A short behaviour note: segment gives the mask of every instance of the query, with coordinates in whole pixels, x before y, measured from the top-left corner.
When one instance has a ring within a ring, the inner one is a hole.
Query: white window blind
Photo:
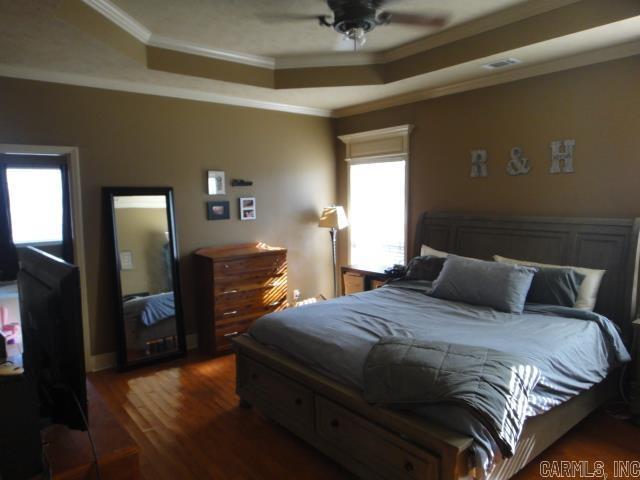
[[[406,160],[403,156],[369,161],[349,162],[349,210],[350,232],[350,264],[372,266],[390,266],[394,264],[403,264],[405,260],[405,219],[406,197],[405,184]]]
[[[63,213],[61,172],[59,168],[7,168],[7,175],[13,243],[18,244],[24,244],[54,242],[61,242],[63,237],[62,231]]]

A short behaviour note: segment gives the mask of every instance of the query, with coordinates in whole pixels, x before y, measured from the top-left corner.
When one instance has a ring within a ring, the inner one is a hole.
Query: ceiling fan
[[[379,26],[394,24],[431,27],[441,27],[447,23],[447,17],[442,15],[428,15],[416,13],[410,13],[383,9],[388,3],[398,3],[399,0],[327,0],[327,5],[334,15],[288,15],[280,16],[279,19],[293,19],[302,20],[317,19],[320,25],[331,28],[341,35],[335,49],[339,50],[352,49],[356,51],[366,43],[366,34]]]

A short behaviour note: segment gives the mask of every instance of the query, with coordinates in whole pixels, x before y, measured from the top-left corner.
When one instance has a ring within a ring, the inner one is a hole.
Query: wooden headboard
[[[626,219],[547,217],[506,217],[439,213],[429,214],[425,212],[418,222],[413,254],[418,255],[422,244],[459,255],[489,260],[496,254],[507,257],[559,265],[568,265],[607,270],[599,292],[595,310],[616,322],[620,327],[625,341],[630,341],[631,325],[637,310],[639,244],[640,218]]]

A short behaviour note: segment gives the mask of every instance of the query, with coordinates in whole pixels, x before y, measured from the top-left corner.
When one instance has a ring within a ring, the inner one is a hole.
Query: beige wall
[[[165,232],[168,232],[167,211],[163,208],[119,208],[114,211],[119,252],[126,251],[132,252],[133,268],[129,270],[121,269],[120,274],[122,294],[127,295],[146,292],[152,294],[162,293],[172,289],[170,274],[167,270],[164,255],[164,247],[167,243]]]
[[[338,201],[346,205],[346,168],[343,145],[334,143],[335,135],[410,123],[416,126],[411,136],[409,237],[419,214],[426,210],[552,215],[640,216],[640,92],[637,85],[640,75],[640,56],[337,120],[334,124],[326,119],[135,94],[0,78],[0,143],[75,145],[80,149],[89,304],[92,327],[92,354],[114,350],[114,334],[110,268],[99,190],[103,186],[174,186],[187,331],[195,332],[193,275],[191,252],[199,247],[257,240],[289,248],[290,288],[300,288],[304,296],[331,292],[329,236],[316,226],[318,211],[333,200],[335,174],[334,147],[337,151]],[[231,221],[206,221],[206,169],[226,170],[228,177],[254,180],[253,188],[228,188],[229,195],[213,198],[231,201]],[[550,140],[573,137],[577,139],[574,175],[548,175]],[[529,176],[509,177],[504,170],[512,146],[521,146],[534,166]],[[482,148],[489,150],[489,179],[469,179],[469,149]],[[238,196],[257,196],[257,221],[238,221]],[[347,240],[342,233],[340,248],[344,260]]]
[[[640,216],[640,56],[463,93],[370,113],[340,119],[335,123],[338,135],[410,123],[416,126],[410,138],[409,220],[411,241],[418,216],[424,211],[482,212],[504,214],[599,216]],[[576,138],[575,174],[549,175],[549,144],[553,139]],[[521,146],[534,167],[527,176],[509,177],[504,170],[513,146]],[[489,150],[489,178],[470,179],[470,150],[479,148]],[[338,201],[346,204],[347,165],[344,161],[344,145],[337,141]],[[346,260],[346,234],[340,237],[342,262]]]
[[[335,160],[332,125],[329,119],[152,96],[4,78],[0,78],[0,143],[79,146],[80,155],[89,303],[93,355],[115,350],[111,266],[107,259],[109,250],[102,213],[101,186],[173,186],[175,194],[177,230],[181,257],[181,277],[187,333],[195,332],[194,285],[191,252],[200,247],[241,242],[260,241],[289,248],[290,289],[299,288],[304,296],[332,292],[328,234],[316,226],[321,208],[335,199]],[[231,201],[231,221],[206,221],[205,202],[210,198],[206,193],[206,169],[225,170],[228,178],[253,179],[254,187],[228,188],[228,196],[212,198]],[[238,221],[237,198],[241,196],[255,196],[257,200],[257,221]]]

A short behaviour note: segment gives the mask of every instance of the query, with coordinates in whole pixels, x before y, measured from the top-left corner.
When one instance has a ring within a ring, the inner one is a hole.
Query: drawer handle
[[[404,467],[405,471],[410,472],[411,472],[414,470],[414,466],[413,466],[412,462],[408,461],[406,461],[404,465]]]
[[[295,402],[295,405],[299,406],[303,404],[303,402],[301,398],[296,398],[294,404]]]
[[[240,333],[237,331],[233,331],[235,332],[231,332],[223,335],[225,337],[229,337],[236,336]]]
[[[233,311],[224,312],[223,315],[224,316],[235,315],[239,312],[237,310],[233,310]]]
[[[251,379],[253,380],[257,380],[259,376],[257,373],[253,373],[252,375],[251,373]]]
[[[337,428],[339,425],[339,421],[336,419],[332,419],[330,423],[331,427]]]
[[[224,264],[224,268],[227,269],[230,267],[229,264]]]
[[[227,294],[236,293],[239,291],[236,289],[230,289],[232,290],[223,291],[223,294]]]

